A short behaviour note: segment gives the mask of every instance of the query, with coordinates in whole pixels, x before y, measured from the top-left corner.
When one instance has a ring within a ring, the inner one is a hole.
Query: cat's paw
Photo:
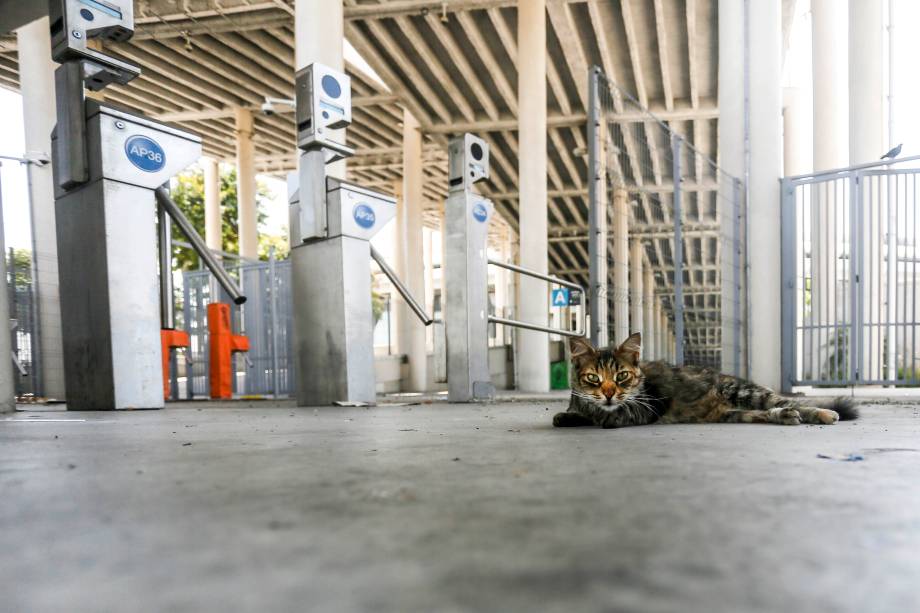
[[[802,414],[795,408],[788,408],[774,408],[769,410],[770,419],[774,423],[782,425],[800,425],[802,422]]]
[[[839,421],[839,414],[835,411],[829,409],[817,408],[808,408],[810,409],[801,411],[807,419],[807,423],[822,425],[832,425]]]

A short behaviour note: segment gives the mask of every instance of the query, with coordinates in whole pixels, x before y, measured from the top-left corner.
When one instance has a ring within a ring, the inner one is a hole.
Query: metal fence
[[[662,121],[595,67],[590,73],[589,130],[589,252],[591,264],[592,336],[607,329],[638,331],[636,312],[636,272],[651,269],[654,292],[642,291],[655,302],[645,315],[662,310],[668,322],[656,332],[671,337],[672,349],[658,341],[650,352],[652,357],[673,359],[676,363],[700,364],[743,376],[747,374],[747,281],[746,246],[747,226],[742,181],[722,170],[706,152],[717,151],[717,124],[714,118],[693,118],[692,111],[682,120]],[[630,251],[629,242],[640,244],[642,248]],[[642,260],[640,267],[634,260],[637,252]],[[620,340],[614,332],[609,340]],[[647,321],[640,327],[649,330]]]
[[[17,251],[10,247],[6,255],[7,283],[7,294],[10,315],[9,330],[14,368],[14,387],[16,396],[37,395],[36,363],[35,304],[33,293],[31,251]]]
[[[227,263],[226,268],[240,284],[248,301],[242,305],[234,305],[217,286],[212,275],[206,270],[182,273],[182,298],[180,327],[189,333],[191,344],[185,355],[186,382],[184,386],[177,383],[173,386],[179,389],[179,396],[188,399],[209,396],[207,306],[216,295],[219,301],[231,303],[234,333],[247,335],[250,345],[249,351],[235,357],[236,375],[233,382],[235,394],[242,396],[287,396],[293,392],[293,378],[291,265],[289,260],[277,261],[272,257],[268,262],[246,263]]]
[[[918,270],[920,222],[918,211],[917,179],[919,155],[901,160],[872,163],[808,175],[784,178],[782,186],[783,342],[783,385],[786,392],[797,386],[846,386],[863,384],[920,385],[918,370]]]

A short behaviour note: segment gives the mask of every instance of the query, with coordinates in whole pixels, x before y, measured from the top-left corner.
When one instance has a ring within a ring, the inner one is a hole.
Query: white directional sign
[[[558,288],[551,291],[551,306],[556,307],[564,307],[569,305],[569,288]]]

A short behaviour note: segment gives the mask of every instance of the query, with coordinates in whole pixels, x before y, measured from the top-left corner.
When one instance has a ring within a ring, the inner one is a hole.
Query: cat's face
[[[586,338],[574,337],[570,339],[573,372],[572,383],[573,394],[584,400],[613,410],[641,393],[642,389],[643,377],[639,364],[639,355],[641,347],[641,334],[635,333],[619,346],[606,349],[596,349]]]

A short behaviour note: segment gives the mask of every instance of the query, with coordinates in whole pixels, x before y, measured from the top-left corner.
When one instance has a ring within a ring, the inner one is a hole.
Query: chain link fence
[[[720,168],[712,157],[717,149],[717,119],[696,115],[691,107],[681,114],[667,108],[667,120],[660,119],[594,67],[590,73],[589,136],[589,194],[592,280],[591,296],[599,302],[593,310],[592,332],[602,339],[605,325],[609,341],[620,341],[624,333],[640,331],[646,336],[645,357],[717,368],[743,377],[747,372],[746,327],[746,226],[743,183]],[[653,288],[643,287],[650,280]]]

